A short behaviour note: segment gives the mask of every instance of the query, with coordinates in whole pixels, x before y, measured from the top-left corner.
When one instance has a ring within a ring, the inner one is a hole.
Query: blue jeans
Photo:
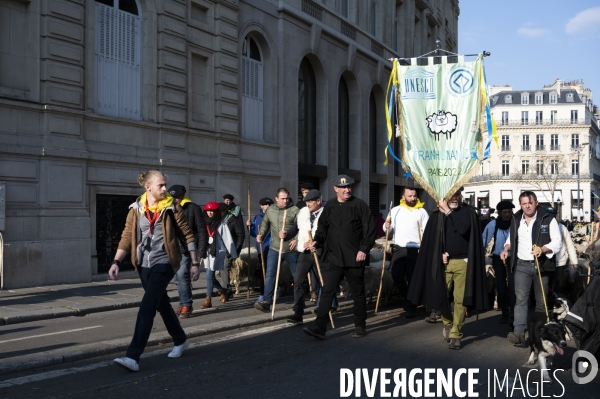
[[[188,306],[192,305],[193,300],[192,295],[192,291],[190,275],[191,261],[191,257],[188,252],[188,254],[182,254],[182,258],[180,263],[180,267],[178,271],[175,275],[174,279],[177,286],[179,296],[180,306]]]
[[[267,258],[267,262],[266,279],[264,291],[263,300],[272,305],[275,287],[275,283],[277,271],[277,267],[279,252],[271,248],[270,249]],[[296,276],[296,266],[299,252],[295,251],[291,251],[286,253],[282,253],[282,262],[285,260],[289,265],[292,276]]]
[[[534,288],[536,301],[535,312],[545,313],[544,301],[538,273],[535,267],[535,263],[518,259],[514,275],[514,285],[516,297],[516,301],[514,311],[514,332],[524,334],[527,324],[528,301],[532,283]],[[544,292],[547,298],[548,292],[549,273],[541,272]]]
[[[218,292],[222,291],[223,289],[221,285],[215,276],[215,272],[207,268],[206,270],[207,288],[207,297],[213,296],[212,295],[213,289],[213,285],[216,289],[217,287]]]

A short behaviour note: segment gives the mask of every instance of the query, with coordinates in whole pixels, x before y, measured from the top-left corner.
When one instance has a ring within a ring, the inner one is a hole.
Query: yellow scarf
[[[159,212],[160,212],[165,208],[171,206],[173,201],[173,197],[167,193],[166,198],[158,202],[158,204],[154,207],[150,207],[150,211],[154,213]],[[142,206],[140,207],[140,211],[143,215],[144,214],[146,210],[147,196],[147,192],[145,192],[140,198],[140,202]]]
[[[413,206],[412,207],[407,205],[403,199],[400,200],[400,207],[403,207],[408,209],[411,210],[419,209],[424,207],[424,202],[420,201],[421,200],[417,198],[417,201],[415,205]]]
[[[181,200],[180,205],[181,206],[183,207],[186,203],[190,203],[192,202],[190,198],[186,195],[188,194],[184,194],[184,198]]]

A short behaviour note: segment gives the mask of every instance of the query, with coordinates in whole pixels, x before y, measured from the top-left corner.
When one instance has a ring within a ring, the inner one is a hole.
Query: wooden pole
[[[276,304],[278,284],[280,269],[282,256],[282,252],[284,241],[284,239],[280,239],[280,246],[279,251],[277,268],[276,275],[276,280],[275,284],[273,297],[272,316],[272,320],[274,319],[274,315]],[[287,209],[285,209],[284,212],[281,231],[285,231],[285,225],[287,214]]]
[[[250,278],[250,243],[250,232],[251,226],[248,226],[247,248],[248,248],[247,252],[248,258],[247,266],[248,274],[247,279],[248,277],[247,298],[248,300],[249,298],[250,291],[251,287]],[[251,217],[251,204],[250,185],[248,184],[247,198],[248,216],[248,221],[250,221]]]
[[[265,281],[266,283],[266,275],[264,259],[263,254],[263,247],[262,242],[259,243],[260,249],[260,253],[262,270],[263,274],[263,285]]]
[[[419,244],[421,247],[422,242],[420,223],[419,219],[418,221],[417,219],[418,236],[419,240]]]
[[[387,252],[388,243],[389,235],[389,231],[392,227],[390,225],[390,229],[386,229],[385,241],[383,258],[379,289],[378,292],[376,304],[375,313],[377,313],[382,289],[383,280],[385,269],[385,263]],[[391,221],[391,212],[393,204],[391,201],[390,206],[390,211],[387,218],[388,221]],[[369,256],[368,253],[367,256]]]
[[[315,251],[313,254],[319,277],[321,285],[321,289],[323,289],[324,285],[324,283],[322,275],[318,258],[318,257]],[[333,319],[331,309],[329,312],[330,321],[333,329],[335,329],[335,327]],[[309,239],[311,246],[313,243],[313,239],[311,231],[309,229],[308,234]]]

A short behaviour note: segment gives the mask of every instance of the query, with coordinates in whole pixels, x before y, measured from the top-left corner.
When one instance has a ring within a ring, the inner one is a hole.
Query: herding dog
[[[563,348],[567,347],[566,338],[566,332],[562,323],[553,321],[547,322],[545,313],[535,312],[531,317],[528,324],[529,338],[531,353],[527,363],[531,365],[535,364],[535,360],[539,360],[539,367],[543,381],[553,382],[551,381],[548,371],[547,359],[552,357],[558,352],[561,356],[564,352]]]

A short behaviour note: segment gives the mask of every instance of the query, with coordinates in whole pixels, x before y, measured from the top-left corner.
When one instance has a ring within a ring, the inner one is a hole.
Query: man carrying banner
[[[449,344],[449,349],[460,349],[463,327],[466,315],[467,306],[480,310],[488,309],[488,303],[484,256],[480,227],[475,210],[462,202],[461,188],[447,201],[439,201],[438,210],[432,213],[424,232],[422,246],[428,251],[420,251],[408,294],[408,299],[415,304],[422,304],[441,310],[444,325],[442,336]],[[453,289],[454,312],[452,315],[448,293]]]
[[[393,253],[391,261],[391,272],[395,285],[399,287],[400,292],[404,299],[403,307],[406,312],[405,318],[414,318],[416,307],[407,298],[407,293],[409,288],[418,254],[424,229],[429,217],[426,210],[423,207],[425,204],[418,199],[415,187],[405,187],[399,206],[392,208],[390,212],[390,216],[385,223],[385,229],[392,231],[392,247]]]

